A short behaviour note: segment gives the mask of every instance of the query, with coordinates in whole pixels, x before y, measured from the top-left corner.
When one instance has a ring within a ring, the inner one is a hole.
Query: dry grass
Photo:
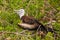
[[[26,34],[21,34],[20,32],[22,32],[24,30],[20,28],[17,25],[20,22],[22,21],[19,19],[19,16],[17,14],[15,14],[15,12],[14,12],[15,9],[20,9],[20,8],[24,8],[26,12],[26,15],[32,16],[39,20],[40,22],[43,23],[44,25],[47,25],[47,23],[51,25],[48,25],[50,28],[51,26],[54,27],[56,30],[59,30],[59,31],[56,31],[57,33],[60,34],[60,3],[59,0],[0,0],[0,40],[54,40],[54,37],[52,36],[53,34],[49,32],[46,36],[45,38],[41,39],[41,37],[36,34],[36,32],[33,34],[33,36],[29,35],[32,33],[31,31],[27,31],[27,32],[25,32]],[[60,38],[58,38],[56,40],[59,40]],[[55,22],[52,22],[55,21]],[[26,34],[28,34],[26,35]],[[34,34],[35,34],[35,35]]]

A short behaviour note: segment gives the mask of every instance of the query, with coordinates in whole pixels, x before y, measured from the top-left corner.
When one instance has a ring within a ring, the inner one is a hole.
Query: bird
[[[45,30],[43,31],[47,31],[47,30],[44,25],[41,24],[43,23],[41,23],[33,17],[31,16],[26,16],[25,14],[25,10],[23,9],[18,9],[20,10],[15,10],[15,11],[19,16],[22,22],[23,23],[18,23],[18,25],[25,29],[31,30],[35,30],[39,28],[40,25],[41,31]]]
[[[26,16],[25,14],[25,10],[24,9],[20,9],[18,10],[14,10],[16,14],[17,13],[19,15],[20,19],[22,22],[23,23],[18,23],[18,26],[24,29],[31,30],[38,30],[39,31],[42,36],[43,34],[43,38],[45,33],[46,35],[48,32],[52,32],[53,34],[54,30],[55,29],[51,28],[45,26],[36,19],[34,17],[30,16]],[[27,13],[26,12],[26,14],[27,14]]]

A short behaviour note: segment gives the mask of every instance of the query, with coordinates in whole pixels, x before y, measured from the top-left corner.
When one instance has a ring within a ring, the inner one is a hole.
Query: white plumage
[[[23,15],[24,17],[25,11],[24,9],[20,9],[18,10],[14,10],[20,17],[21,19]]]

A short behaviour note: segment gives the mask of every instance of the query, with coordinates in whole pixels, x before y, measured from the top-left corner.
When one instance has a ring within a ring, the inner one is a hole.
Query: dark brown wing
[[[36,19],[32,18],[34,17],[27,16],[23,16],[21,19],[23,23],[32,24],[36,23]]]

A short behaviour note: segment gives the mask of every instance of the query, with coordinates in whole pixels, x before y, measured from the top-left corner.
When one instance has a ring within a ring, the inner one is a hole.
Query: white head
[[[21,10],[14,10],[20,17],[20,19],[23,15],[24,17],[25,11],[24,9],[19,9]]]

